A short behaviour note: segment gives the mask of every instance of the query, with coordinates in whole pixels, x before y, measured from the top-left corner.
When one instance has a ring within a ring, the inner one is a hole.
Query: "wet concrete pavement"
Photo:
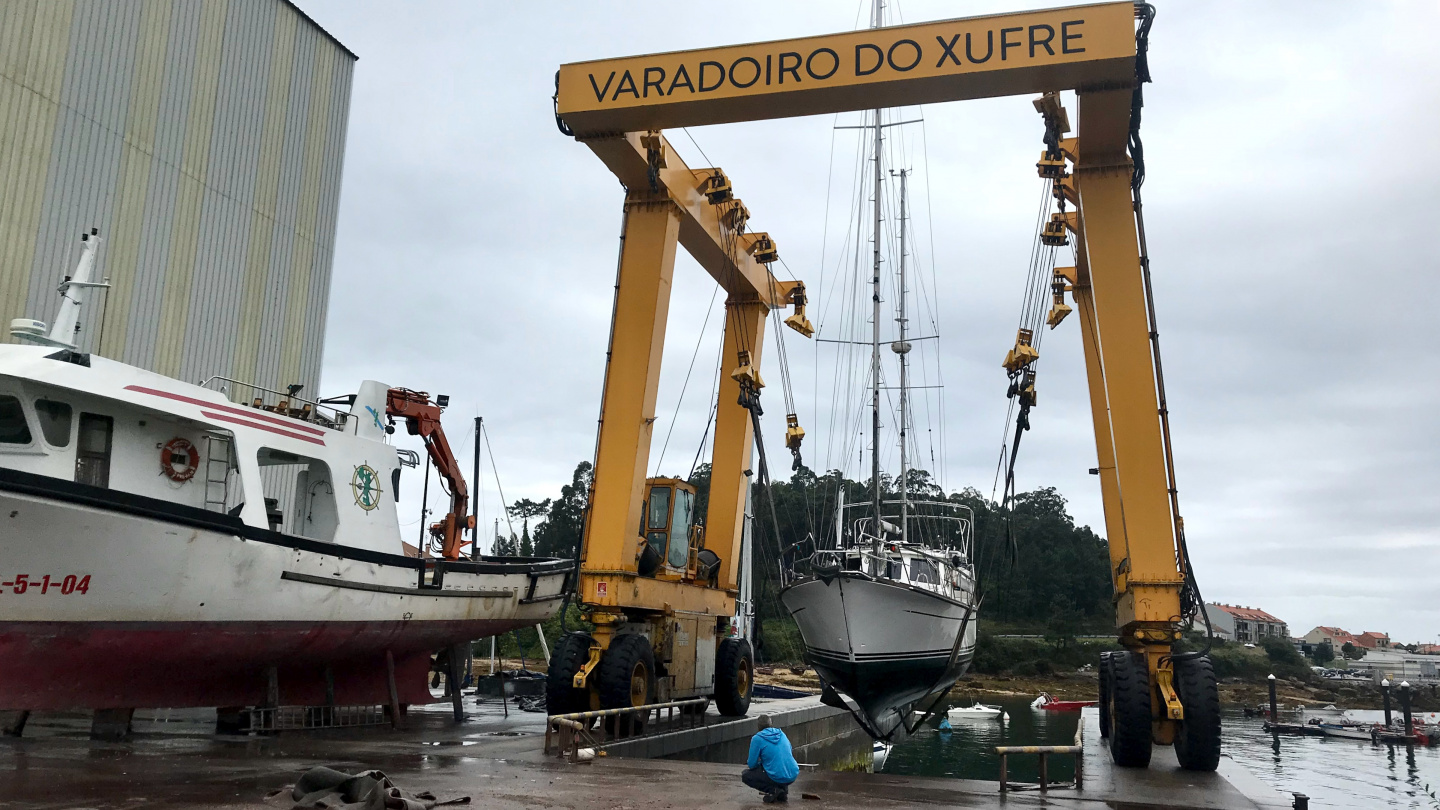
[[[222,737],[212,734],[212,713],[171,713],[163,724],[138,715],[134,739],[121,743],[91,742],[86,718],[35,718],[23,738],[0,741],[0,805],[25,808],[254,807],[309,768],[322,764],[350,771],[378,768],[409,791],[429,790],[442,799],[471,796],[473,805],[489,808],[656,808],[761,807],[757,794],[739,783],[739,765],[606,757],[582,766],[542,756],[544,715],[515,712],[504,718],[497,703],[477,706],[467,700],[468,721],[457,727],[445,706],[413,709],[402,731],[381,727],[335,731],[286,733],[273,737]],[[996,783],[849,773],[803,773],[791,792],[791,804],[838,809],[931,806],[978,808],[1019,807],[1087,808],[1116,807],[1278,808],[1290,806],[1276,794],[1260,795],[1222,774],[1187,774],[1161,760],[1147,772],[1120,772],[1108,767],[1100,749],[1087,745],[1086,790],[1011,794],[1002,800]],[[803,800],[801,793],[815,793],[819,800]]]

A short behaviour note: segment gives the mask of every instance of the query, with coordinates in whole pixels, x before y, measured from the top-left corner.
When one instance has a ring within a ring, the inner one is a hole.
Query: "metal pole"
[[[874,538],[872,544],[876,574],[884,574],[879,558],[882,545],[880,467],[878,452],[880,437],[880,327],[881,308],[880,283],[882,224],[882,147],[883,139],[880,108],[873,110],[874,161],[872,296],[872,354],[871,363],[872,385],[872,474],[874,525]],[[873,3],[873,28],[881,27],[883,5],[879,0]]]
[[[1408,681],[1403,681],[1400,685],[1400,700],[1403,717],[1406,738],[1410,738],[1413,734],[1413,721],[1411,709],[1411,688]]]
[[[473,499],[475,508],[471,510],[472,514],[478,513],[478,507],[480,499],[481,485],[481,466],[480,461],[483,424],[483,417],[476,416],[475,423],[474,457],[473,470],[474,494]],[[477,519],[472,527],[472,559],[479,559],[478,544],[478,533],[480,523]]]
[[[1276,686],[1276,676],[1271,673],[1268,677],[1269,707],[1271,723],[1278,723],[1277,695]]]
[[[545,662],[548,665],[550,661],[550,654],[548,646],[543,630],[543,624],[536,624],[537,634]]]
[[[908,415],[908,368],[907,355],[910,348],[906,340],[908,334],[906,312],[906,234],[907,212],[907,184],[908,170],[900,170],[899,175],[901,184],[900,191],[900,221],[898,315],[900,341],[893,348],[899,356],[900,376],[900,405],[899,424],[900,446],[900,523],[902,543],[908,542],[908,487],[906,479],[908,470],[907,441]]]
[[[1392,725],[1391,683],[1388,679],[1383,679],[1381,683],[1382,689],[1384,720],[1384,725],[1388,731]]]
[[[419,535],[417,541],[420,557],[424,556],[426,549],[426,516],[428,512],[428,488],[430,476],[431,460],[427,450],[426,462],[424,470],[424,481],[422,497],[422,506],[419,524]]]

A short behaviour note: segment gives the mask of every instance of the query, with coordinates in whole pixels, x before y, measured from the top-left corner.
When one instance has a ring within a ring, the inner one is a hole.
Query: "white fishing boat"
[[[983,720],[988,721],[1005,719],[1005,712],[1000,707],[976,703],[972,706],[964,707],[952,707],[945,712],[947,717],[952,723],[970,720]]]
[[[889,754],[893,748],[893,744],[883,742],[876,739],[872,744],[872,771],[877,773],[882,771]]]
[[[863,265],[857,238],[852,291],[868,281],[869,365],[866,389],[871,424],[869,497],[866,502],[845,504],[843,488],[834,514],[835,536],[820,538],[812,555],[796,564],[779,598],[800,629],[807,660],[822,680],[822,699],[830,705],[847,708],[873,738],[888,739],[902,728],[909,734],[968,667],[975,651],[977,594],[971,555],[973,512],[931,488],[931,497],[918,497],[911,490],[912,417],[909,354],[918,342],[938,339],[938,335],[911,336],[907,300],[916,294],[907,276],[908,170],[891,172],[898,181],[898,216],[888,237],[898,236],[898,250],[885,260],[882,247],[891,241],[884,232],[884,129],[904,122],[884,124],[881,110],[874,110],[860,129],[871,139],[873,180],[855,194],[857,199],[871,198],[873,205],[862,228],[873,227],[873,254],[863,282],[857,271]],[[899,470],[890,493],[881,469],[882,423],[893,415],[898,423]],[[899,405],[882,420],[882,389],[896,390],[882,381],[882,344],[896,357]],[[898,328],[892,340],[882,340],[882,324],[889,314]],[[896,271],[893,282],[882,283],[884,260]],[[893,290],[895,306],[888,314],[881,309],[888,290]],[[907,723],[910,710],[920,710],[921,720]],[[860,345],[843,334],[833,343]],[[881,5],[875,4],[875,25],[880,25]],[[836,392],[837,398],[853,397],[858,391]],[[863,315],[848,320],[858,325]]]
[[[430,702],[426,681],[432,652],[542,621],[557,611],[572,566],[569,560],[474,557],[461,554],[461,531],[469,526],[466,489],[439,426],[440,405],[424,394],[367,380],[354,395],[328,400],[303,400],[298,390],[272,391],[217,377],[199,386],[77,350],[73,343],[98,240],[87,239],[79,268],[60,288],[64,299],[52,329],[30,319],[12,323],[12,333],[36,345],[0,345],[0,662],[0,708],[25,710],[264,705],[279,697],[286,705],[383,704],[394,694],[403,703]],[[450,513],[432,528],[439,557],[407,556],[395,511],[402,466],[414,466],[418,456],[389,442],[397,420],[422,437],[433,460],[450,472]]]
[[[1338,738],[1370,741],[1374,738],[1375,727],[1371,725],[1361,725],[1345,723],[1322,723],[1317,724],[1324,732],[1325,736]]]

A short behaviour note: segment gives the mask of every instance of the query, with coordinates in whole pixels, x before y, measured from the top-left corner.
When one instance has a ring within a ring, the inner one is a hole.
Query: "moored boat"
[[[946,718],[952,723],[967,720],[1005,720],[1005,712],[1000,707],[976,703],[978,704],[967,707],[952,707],[946,711]]]
[[[1041,693],[1030,705],[1032,709],[1048,711],[1079,711],[1087,707],[1099,705],[1097,701],[1064,701],[1056,699],[1048,693]]]

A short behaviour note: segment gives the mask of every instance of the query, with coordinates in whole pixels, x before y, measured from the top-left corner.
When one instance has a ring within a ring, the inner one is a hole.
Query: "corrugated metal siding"
[[[354,56],[287,2],[281,0],[5,0],[0,5],[0,325],[18,317],[52,318],[58,304],[54,286],[74,267],[81,230],[97,226],[105,239],[98,266],[114,285],[107,295],[96,294],[82,325],[81,348],[194,381],[216,374],[247,379],[271,388],[299,381],[313,391],[319,377]]]

